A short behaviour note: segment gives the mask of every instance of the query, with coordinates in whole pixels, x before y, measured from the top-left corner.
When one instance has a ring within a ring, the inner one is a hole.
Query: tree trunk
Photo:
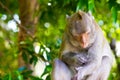
[[[25,62],[23,59],[22,54],[24,54],[24,50],[23,47],[30,47],[24,44],[23,46],[22,41],[23,43],[26,39],[31,38],[33,40],[35,38],[36,26],[36,25],[38,21],[39,16],[38,13],[39,9],[39,5],[37,1],[38,0],[18,0],[19,2],[19,10],[20,20],[21,22],[19,26],[18,42],[19,51],[18,60],[18,66],[20,67],[27,66],[25,67],[30,68],[30,66],[29,62]]]

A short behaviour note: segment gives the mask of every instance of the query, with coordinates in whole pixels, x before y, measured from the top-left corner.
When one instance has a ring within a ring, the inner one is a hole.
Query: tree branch
[[[14,19],[12,11],[7,7],[0,1],[0,6],[4,9],[11,15],[13,20],[15,21],[19,28],[22,28],[31,38],[35,38],[31,35],[31,32],[29,31],[21,24],[16,20]]]

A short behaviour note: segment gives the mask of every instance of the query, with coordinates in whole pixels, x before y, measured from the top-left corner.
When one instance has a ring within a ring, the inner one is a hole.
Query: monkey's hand
[[[77,74],[73,76],[71,80],[77,80],[77,76],[79,76]]]
[[[81,74],[77,73],[77,74],[73,76],[71,80],[84,80],[84,78],[82,78]]]
[[[89,60],[86,56],[86,54],[78,53],[74,53],[70,52],[68,53],[67,53],[62,56],[62,60],[70,66],[79,67],[84,65],[89,62]]]
[[[83,67],[79,67],[75,69],[78,71],[76,75],[74,76],[77,77],[76,80],[83,80],[85,76],[85,74],[83,70]]]
[[[71,80],[77,80],[77,76],[79,76],[77,74],[73,76]]]
[[[71,80],[84,80],[85,76],[84,78],[84,73],[82,71],[82,67],[77,67],[79,68],[76,68],[77,73],[73,76]]]

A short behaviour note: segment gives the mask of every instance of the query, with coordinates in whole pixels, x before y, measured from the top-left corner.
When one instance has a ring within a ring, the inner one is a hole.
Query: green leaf
[[[76,8],[76,13],[80,8],[81,10],[81,2],[79,1]]]
[[[46,66],[46,67],[43,74],[41,75],[43,76],[48,73],[50,73],[52,69],[52,65],[50,65]]]
[[[79,0],[79,1],[76,8],[76,12],[80,9],[81,10],[88,11],[88,0]]]
[[[9,74],[6,74],[3,78],[3,80],[12,80],[10,72]]]
[[[32,64],[33,63],[35,65],[37,63],[38,59],[36,56],[32,55],[32,58],[30,58],[30,63]]]
[[[21,75],[19,71],[16,71],[18,80],[23,80],[23,76]]]
[[[50,73],[46,78],[46,80],[51,80],[51,78]]]
[[[2,12],[1,14],[0,12],[0,19],[3,15]]]
[[[94,0],[89,0],[88,5],[88,9],[89,11],[93,11],[94,7]]]
[[[31,76],[30,76],[30,79],[33,80],[44,80],[40,78],[39,77]]]
[[[111,9],[113,21],[115,24],[117,20],[117,10],[118,12],[117,7],[113,6]]]
[[[30,75],[31,75],[33,71],[31,70],[27,70],[23,72],[22,75],[27,75],[25,76]]]
[[[63,3],[64,6],[70,3],[71,0],[64,0],[64,5]]]
[[[22,57],[25,62],[28,62],[28,54],[24,51],[23,50]]]

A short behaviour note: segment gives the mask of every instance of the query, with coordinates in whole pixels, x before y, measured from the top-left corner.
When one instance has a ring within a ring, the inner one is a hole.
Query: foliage
[[[46,80],[50,80],[50,75],[52,67],[52,62],[57,56],[58,58],[58,54],[62,40],[62,36],[64,31],[66,19],[65,20],[66,15],[70,15],[79,10],[79,9],[83,10],[87,12],[88,11],[92,12],[96,20],[103,30],[103,32],[110,42],[112,38],[115,38],[116,40],[120,40],[120,30],[119,23],[120,25],[120,11],[119,13],[120,7],[120,0],[38,0],[40,5],[40,15],[39,22],[37,25],[37,30],[35,35],[36,37],[33,41],[30,37],[24,41],[20,43],[27,46],[23,47],[24,54],[22,54],[24,60],[29,63],[36,65],[36,63],[39,59],[39,58],[43,60],[45,63],[49,63],[46,67],[43,74],[39,77],[36,77],[31,75],[32,71],[31,71],[25,68],[27,67],[22,67],[18,68],[17,57],[18,59],[18,33],[19,29],[17,27],[17,32],[12,29],[8,28],[8,23],[13,20],[14,15],[16,14],[19,16],[19,4],[17,0],[0,0],[0,6],[3,8],[0,8],[0,58],[0,63],[3,65],[0,65],[0,79],[7,80],[21,80],[28,79],[28,78],[32,80],[41,80],[44,75],[48,74]],[[119,80],[119,74],[117,77],[117,70],[116,68],[111,71],[111,72],[109,80]],[[41,47],[38,53],[35,52],[35,47],[37,46]],[[6,6],[7,7],[2,7],[1,3]],[[28,56],[32,56],[29,60]],[[45,53],[47,57],[44,56]]]

